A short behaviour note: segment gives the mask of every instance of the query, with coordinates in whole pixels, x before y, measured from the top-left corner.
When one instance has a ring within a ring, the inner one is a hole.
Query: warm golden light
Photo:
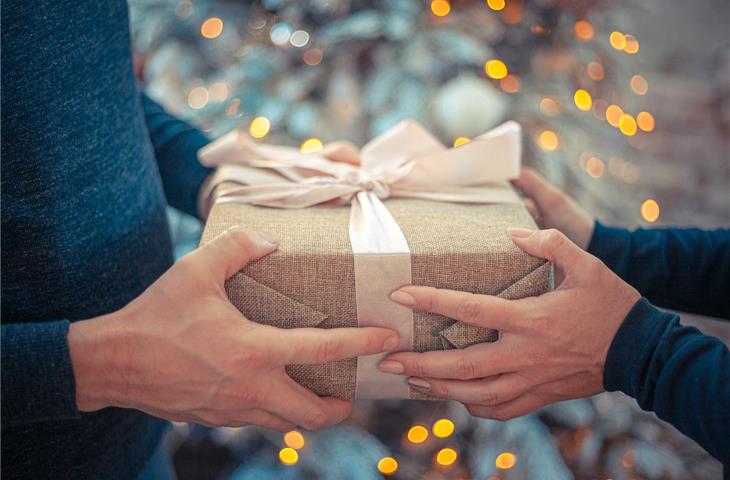
[[[200,29],[201,34],[204,38],[211,39],[217,38],[221,34],[223,30],[223,22],[220,18],[216,17],[210,17],[203,22]]]
[[[623,50],[625,47],[627,42],[624,34],[617,31],[613,31],[609,37],[609,42],[612,47],[617,50]]]
[[[418,444],[423,443],[428,437],[429,433],[428,429],[421,425],[415,425],[409,429],[407,434],[407,438],[411,443]],[[459,138],[464,138],[463,136]]]
[[[451,420],[443,418],[436,421],[433,425],[432,430],[435,436],[442,438],[447,438],[453,433],[455,428],[454,424]]]
[[[574,101],[577,108],[582,111],[590,111],[592,104],[592,97],[588,91],[580,89],[575,92],[574,97]]]
[[[515,454],[508,452],[503,452],[496,457],[495,464],[498,469],[506,470],[512,468],[516,464],[517,458]]]
[[[447,15],[450,13],[451,7],[449,2],[445,0],[432,0],[431,5],[431,9],[433,13],[437,16],[442,17]]]
[[[298,452],[294,448],[287,447],[280,450],[279,455],[280,462],[286,465],[293,465],[297,463],[299,458]]]
[[[500,60],[496,59],[491,59],[485,63],[485,71],[488,76],[494,79],[501,79],[507,76],[508,72],[508,69],[505,63]]]
[[[588,159],[585,166],[586,172],[592,177],[597,179],[603,176],[605,167],[604,166],[604,162],[599,158],[594,156]]]
[[[574,26],[574,30],[576,38],[585,41],[591,40],[594,36],[594,29],[591,23],[585,20],[578,20]]]
[[[467,143],[471,141],[468,137],[465,137],[461,136],[463,137],[458,137],[454,140],[453,145],[453,147],[458,147]]]
[[[501,12],[501,17],[504,22],[508,24],[513,25],[518,23],[522,21],[523,15],[523,8],[521,3],[515,1],[508,4],[506,4],[505,8]]]
[[[377,466],[379,472],[385,475],[392,475],[397,471],[398,467],[398,463],[394,458],[390,457],[385,457],[380,459]]]
[[[654,131],[655,125],[655,120],[652,114],[645,111],[643,111],[638,114],[636,119],[637,121],[638,128],[646,132]]]
[[[442,448],[436,455],[435,460],[438,465],[443,466],[450,466],[456,461],[458,457],[458,453],[454,449],[450,448]]]
[[[204,87],[196,87],[191,90],[188,95],[188,104],[190,108],[195,109],[200,109],[206,106],[209,100],[209,94],[208,90]]]
[[[541,111],[546,115],[553,116],[557,115],[560,111],[560,107],[556,101],[552,98],[548,97],[544,97],[540,102],[539,106]]]
[[[655,200],[651,199],[647,199],[642,203],[641,208],[641,215],[644,220],[651,223],[655,222],[659,217],[660,213],[660,209],[659,205]]]
[[[619,124],[619,128],[622,133],[627,136],[632,136],[636,134],[637,128],[637,123],[635,119],[631,115],[624,113],[621,117]]]
[[[518,76],[514,74],[509,74],[500,80],[500,88],[507,93],[515,93],[519,91],[521,87],[521,82]]]
[[[487,5],[493,10],[496,11],[501,11],[505,6],[505,0],[486,0]]]
[[[302,449],[305,444],[305,440],[303,435],[298,431],[294,430],[285,433],[284,438],[284,442],[286,446],[292,448],[296,450]]]
[[[605,117],[608,123],[613,126],[618,128],[622,117],[624,113],[622,109],[617,105],[613,104],[606,107]]]
[[[323,150],[323,144],[320,139],[314,138],[309,138],[302,143],[299,150],[303,153],[311,153],[318,152]]]
[[[642,76],[637,74],[631,77],[630,82],[630,87],[633,92],[638,95],[645,95],[648,90],[648,83],[646,79]]]
[[[549,151],[553,151],[557,149],[559,144],[559,139],[556,133],[550,130],[546,130],[540,133],[539,140],[540,146],[545,150]]]
[[[261,116],[254,118],[249,126],[249,133],[252,137],[257,138],[261,138],[265,137],[268,133],[270,129],[270,122],[268,118]]]
[[[587,66],[587,73],[590,78],[595,81],[601,81],[605,76],[605,72],[603,67],[601,63],[595,62],[590,62]]]
[[[639,50],[640,46],[638,40],[632,35],[625,35],[625,45],[623,49],[626,53],[632,54],[636,54]]]

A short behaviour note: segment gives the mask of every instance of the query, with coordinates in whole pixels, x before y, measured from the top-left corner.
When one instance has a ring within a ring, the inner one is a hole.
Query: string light
[[[280,450],[279,455],[280,462],[286,465],[293,465],[297,463],[299,458],[298,452],[294,449],[290,447],[287,447]]]
[[[429,433],[428,429],[421,425],[415,425],[409,429],[407,435],[407,439],[412,443],[416,444],[420,444],[424,442],[428,437]],[[464,138],[463,136],[459,138]]]
[[[211,39],[217,38],[221,34],[223,30],[223,22],[221,18],[215,17],[210,17],[203,22],[200,29],[201,34],[204,38]]]
[[[516,463],[517,458],[515,454],[508,452],[503,452],[496,457],[495,464],[498,469],[505,470],[512,468]]]
[[[601,63],[595,62],[590,62],[587,66],[587,73],[590,78],[595,81],[599,81],[603,79],[605,75],[605,71]]]
[[[559,145],[559,139],[556,133],[550,130],[545,130],[539,134],[539,143],[542,148],[547,151],[553,151],[557,149]]]
[[[323,150],[323,144],[320,139],[314,138],[309,138],[302,143],[299,150],[303,153],[311,153],[318,152]]]
[[[635,94],[640,95],[645,95],[648,91],[648,83],[646,79],[642,76],[637,74],[637,75],[632,76],[629,83],[632,90]]]
[[[254,118],[249,126],[249,133],[252,137],[257,138],[261,138],[265,137],[268,133],[271,127],[269,119],[260,115],[259,117]]]
[[[635,119],[631,115],[624,113],[621,117],[619,124],[619,128],[622,133],[627,136],[632,136],[636,134],[637,130],[637,124]]]
[[[445,419],[440,419],[435,422],[432,427],[432,430],[435,436],[441,438],[446,438],[450,436],[454,432],[455,428],[454,424],[451,420],[443,418]]]
[[[286,446],[294,449],[299,450],[303,448],[305,444],[305,440],[303,435],[298,431],[294,430],[285,433],[284,438],[284,442]]]
[[[518,76],[514,74],[509,74],[500,80],[500,88],[507,93],[515,93],[519,91],[521,87],[521,82]]]
[[[617,50],[623,50],[626,45],[626,39],[623,33],[617,31],[613,31],[609,36],[609,42],[612,47]]]
[[[505,0],[486,0],[486,2],[489,7],[490,8],[495,11],[500,11],[504,9],[505,7]]]
[[[385,475],[392,475],[397,471],[398,467],[398,462],[394,458],[390,457],[385,457],[380,459],[377,465],[377,468],[379,472]]]
[[[625,45],[623,50],[627,53],[632,55],[638,52],[640,47],[637,39],[632,35],[625,35]]]
[[[574,95],[574,102],[577,108],[582,111],[590,111],[592,104],[592,99],[590,93],[583,89],[578,89]]]
[[[501,79],[507,76],[508,72],[508,69],[506,65],[503,61],[496,59],[491,59],[485,63],[485,71],[488,76],[494,79]]]
[[[645,111],[643,111],[638,114],[636,119],[637,121],[638,128],[646,132],[654,131],[655,125],[655,120],[652,114]]]
[[[644,220],[650,223],[657,221],[660,215],[660,209],[659,205],[655,200],[651,199],[647,199],[642,203],[641,208],[641,215]],[[630,459],[633,460],[633,458]]]
[[[606,108],[605,117],[608,123],[614,127],[618,128],[622,117],[624,113],[622,109],[618,105],[612,104]]]
[[[585,20],[578,20],[574,26],[574,31],[576,38],[584,41],[588,41],[594,38],[594,29],[591,23]]]
[[[188,105],[193,109],[200,109],[206,106],[209,100],[209,94],[208,90],[204,87],[195,87],[189,92],[188,97]]]
[[[446,467],[451,466],[456,461],[458,457],[458,453],[454,449],[450,448],[443,448],[437,452],[435,457],[435,461],[438,465]]]
[[[453,147],[458,147],[465,144],[470,142],[471,140],[467,137],[465,137],[461,136],[463,137],[458,137],[454,140],[453,145]]]
[[[443,17],[449,14],[451,9],[450,3],[445,0],[432,0],[431,5],[431,9],[434,15],[439,17]]]

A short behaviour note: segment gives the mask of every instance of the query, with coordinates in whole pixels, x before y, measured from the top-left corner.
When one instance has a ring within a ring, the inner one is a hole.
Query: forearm
[[[727,348],[719,339],[704,335],[695,328],[681,325],[676,315],[658,310],[643,298],[633,308],[619,329],[610,347],[604,372],[604,385],[607,390],[620,390],[635,398],[643,409],[653,411],[662,419],[668,422],[693,439],[714,456],[726,464],[730,463],[730,445],[727,441],[727,435],[730,430],[730,411],[727,407],[730,403],[730,354]]]
[[[610,268],[654,303],[663,307],[725,318],[730,318],[730,297],[727,293],[730,289],[730,231],[721,229],[710,231],[674,228],[629,230],[605,226],[596,221],[595,230],[588,248],[589,252],[601,259]]]

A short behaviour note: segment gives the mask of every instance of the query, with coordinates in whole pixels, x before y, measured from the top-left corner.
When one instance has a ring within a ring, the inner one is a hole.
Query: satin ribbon
[[[515,122],[508,122],[456,148],[447,148],[416,122],[404,121],[371,141],[361,149],[361,166],[331,161],[316,153],[303,154],[296,148],[256,143],[242,131],[232,131],[200,150],[197,156],[203,165],[218,168],[207,185],[203,198],[210,198],[217,185],[233,181],[241,186],[216,190],[216,202],[233,202],[280,208],[305,208],[325,203],[351,204],[349,235],[354,258],[358,326],[378,326],[395,329],[400,335],[399,351],[413,351],[413,311],[389,301],[389,293],[411,282],[410,250],[404,235],[382,201],[388,198],[406,198],[465,203],[513,203],[519,201],[518,195],[504,182],[518,177],[521,157],[520,126]],[[376,366],[385,354],[358,358],[355,398],[409,398],[409,388],[405,377],[381,373]]]

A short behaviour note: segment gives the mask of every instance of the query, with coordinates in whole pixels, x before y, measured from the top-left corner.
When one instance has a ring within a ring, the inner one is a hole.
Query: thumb
[[[530,255],[548,260],[558,267],[566,271],[570,269],[585,253],[562,233],[556,229],[540,230],[532,230],[521,228],[508,228],[507,230],[511,238],[515,245]]]
[[[250,261],[256,260],[272,252],[278,248],[279,240],[276,236],[270,233],[253,231],[248,232],[241,227],[233,227],[199,248],[191,254],[194,260],[201,263],[212,271],[214,275],[220,276],[221,283],[238,272]]]

